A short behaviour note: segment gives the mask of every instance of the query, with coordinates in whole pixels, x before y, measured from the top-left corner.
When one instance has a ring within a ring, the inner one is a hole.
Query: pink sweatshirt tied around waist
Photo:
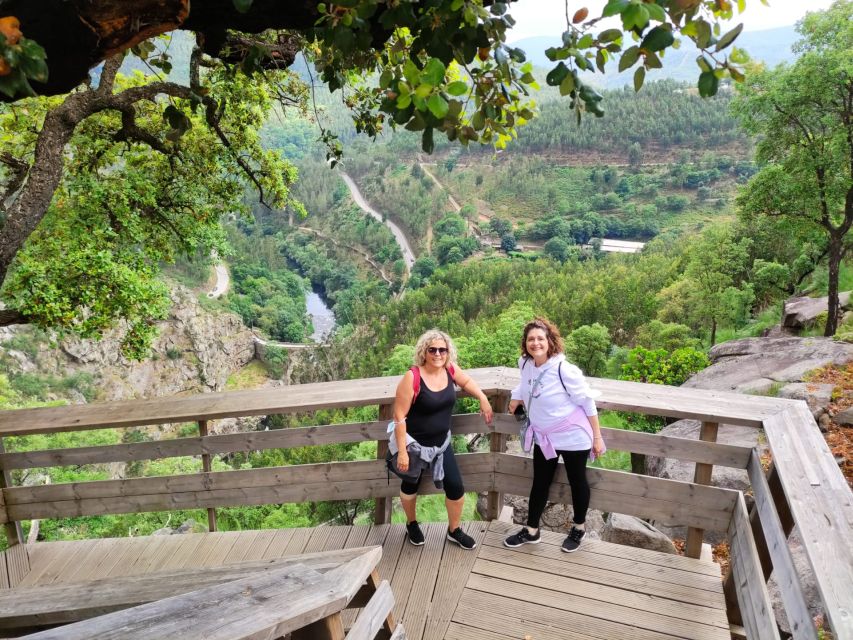
[[[580,428],[585,430],[592,444],[594,436],[590,422],[582,407],[578,406],[571,414],[556,424],[546,428],[531,424],[527,430],[525,436],[524,449],[528,451],[532,449],[534,430],[537,437],[537,441],[546,459],[554,459],[557,455],[549,436],[555,433],[561,433]],[[590,460],[594,461],[597,457],[590,447]],[[602,440],[603,449],[600,454],[607,452]]]

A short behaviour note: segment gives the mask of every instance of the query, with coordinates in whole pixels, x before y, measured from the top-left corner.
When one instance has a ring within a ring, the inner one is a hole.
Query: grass
[[[445,498],[443,494],[419,496],[417,502],[417,518],[419,522],[447,522],[447,514],[445,504]],[[480,520],[476,511],[477,493],[470,492],[465,494],[465,501],[461,521]],[[394,499],[392,514],[392,524],[406,524],[406,518],[398,499]]]
[[[249,364],[230,375],[226,382],[226,390],[237,390],[258,388],[269,380],[268,370],[267,365],[258,360],[253,360]]]

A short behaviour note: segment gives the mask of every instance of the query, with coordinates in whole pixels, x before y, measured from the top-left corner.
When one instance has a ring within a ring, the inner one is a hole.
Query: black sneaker
[[[406,524],[408,539],[411,544],[417,546],[421,546],[425,544],[425,538],[422,531],[419,526],[418,522],[416,520]]]
[[[469,550],[473,549],[477,546],[475,540],[461,529],[461,527],[457,527],[454,531],[447,531],[447,539],[457,544],[464,549]]]
[[[585,531],[577,528],[573,526],[569,534],[562,544],[562,551],[569,553],[576,551],[581,546],[581,542],[585,535]]]
[[[541,536],[539,530],[535,535],[530,533],[528,529],[525,527],[515,534],[510,536],[504,540],[504,546],[511,548],[515,548],[527,544],[538,544],[541,540]]]

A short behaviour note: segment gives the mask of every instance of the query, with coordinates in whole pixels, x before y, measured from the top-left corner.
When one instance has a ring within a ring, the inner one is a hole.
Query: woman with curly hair
[[[527,451],[533,447],[534,476],[529,498],[528,525],[504,541],[505,546],[512,548],[540,542],[539,524],[559,458],[563,459],[571,490],[573,510],[573,525],[561,548],[564,552],[573,552],[578,549],[585,534],[585,520],[590,501],[590,489],[586,475],[587,461],[604,453],[605,447],[600,428],[594,398],[600,394],[589,387],[580,369],[565,361],[562,338],[557,327],[544,318],[537,318],[524,326],[519,363],[521,382],[512,392],[508,411],[513,414],[523,403],[530,423],[521,446]]]
[[[479,400],[481,413],[487,424],[492,422],[493,411],[488,399],[473,379],[454,364],[457,356],[452,340],[445,332],[434,329],[423,334],[417,341],[413,366],[404,376],[397,388],[394,406],[394,432],[390,439],[389,448],[392,454],[397,454],[397,467],[400,472],[409,472],[414,478],[402,481],[400,498],[407,520],[408,542],[419,547],[426,541],[416,519],[416,505],[417,493],[423,471],[430,468],[436,487],[444,488],[448,518],[447,539],[465,549],[473,549],[476,545],[475,540],[461,530],[460,523],[464,502],[464,484],[451,446],[450,425],[451,417],[456,398],[456,386]]]

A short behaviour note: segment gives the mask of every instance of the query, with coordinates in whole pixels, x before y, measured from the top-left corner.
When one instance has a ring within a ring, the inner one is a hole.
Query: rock
[[[820,315],[828,312],[828,297],[817,298],[805,297],[794,297],[785,301],[784,306],[782,326],[796,329],[801,329],[813,326]],[[842,309],[848,307],[850,296],[850,292],[839,293],[839,302]]]
[[[712,348],[709,355],[713,364],[689,379],[683,386],[687,387],[731,391],[741,391],[766,380],[771,380],[777,383],[801,382],[805,373],[829,364],[844,364],[853,358],[853,345],[835,341],[830,338],[814,337],[810,338],[789,337],[785,338],[749,338],[722,343]]]
[[[546,506],[540,521],[541,528],[551,531],[568,534],[572,525],[573,510],[571,505],[548,502]],[[504,498],[504,504],[513,507],[513,522],[524,527],[527,523],[528,507],[528,496],[516,496],[506,494]],[[587,533],[587,539],[600,539],[600,533],[605,525],[602,512],[590,508],[587,513],[585,525]],[[487,493],[478,494],[477,511],[481,516],[485,518],[487,502]]]
[[[823,614],[822,603],[819,593],[814,573],[804,551],[798,528],[794,527],[788,539],[788,544],[793,560],[795,570],[800,579],[800,583],[807,606],[813,618]],[[768,582],[768,590],[776,618],[781,630],[786,633],[790,633],[790,626],[787,621],[778,584],[773,573]]]
[[[676,547],[670,538],[648,523],[634,516],[611,513],[601,533],[601,539],[608,542],[673,554],[677,553]]]
[[[833,418],[834,422],[842,426],[853,426],[853,407],[849,407],[836,414]]]
[[[778,393],[778,397],[789,399],[806,401],[811,411],[814,418],[817,419],[824,413],[832,400],[832,397],[835,386],[831,384],[813,383],[790,383],[781,388]]]
[[[163,527],[152,532],[151,535],[172,535],[174,532],[172,528],[168,527]]]
[[[828,413],[824,413],[819,416],[817,423],[819,428],[822,433],[828,432],[830,425],[832,421]]]
[[[174,530],[174,534],[197,533],[208,533],[208,528],[198,523],[193,519],[189,519],[185,521]]]

